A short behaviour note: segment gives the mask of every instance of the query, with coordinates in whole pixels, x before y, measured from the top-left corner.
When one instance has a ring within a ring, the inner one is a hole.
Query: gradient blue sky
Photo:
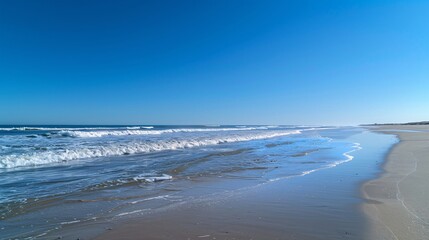
[[[429,120],[429,1],[397,0],[280,1],[224,0],[166,1],[41,1],[0,0],[0,124],[348,124]]]

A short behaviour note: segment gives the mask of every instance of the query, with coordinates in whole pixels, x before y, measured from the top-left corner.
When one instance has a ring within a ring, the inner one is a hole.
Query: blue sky
[[[0,124],[349,124],[429,120],[429,1],[364,0],[358,1],[294,1],[212,0],[198,1],[11,1],[0,1]]]

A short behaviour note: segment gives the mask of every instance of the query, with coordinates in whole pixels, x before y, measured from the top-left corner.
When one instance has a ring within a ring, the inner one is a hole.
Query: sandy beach
[[[254,126],[250,127],[156,126],[135,129],[129,126],[81,126],[77,127],[61,126],[42,126],[42,127],[7,129],[3,138],[20,151],[11,150],[14,157],[4,158],[4,163],[12,169],[3,172],[0,190],[3,203],[0,207],[0,239],[30,239],[34,238],[51,239],[134,239],[138,236],[147,239],[198,239],[202,238],[239,239],[361,239],[365,230],[365,217],[359,207],[363,200],[359,192],[362,182],[375,178],[386,153],[397,140],[393,135],[372,132],[358,127],[334,127]],[[17,168],[16,164],[26,164],[30,161],[41,162],[41,166]],[[35,145],[39,145],[39,151],[21,144],[29,140]],[[59,157],[70,158],[69,162],[54,163]],[[28,138],[29,133],[41,137]],[[57,149],[50,149],[51,144],[56,144]],[[100,151],[89,151],[89,146]],[[73,159],[83,155],[84,159]],[[27,161],[16,161],[20,157]],[[42,164],[46,159],[52,162]]]
[[[370,219],[368,229],[369,229],[367,239],[429,239],[429,189],[427,185],[429,174],[429,125],[418,125],[414,126],[406,125],[384,125],[379,127],[373,128],[374,131],[380,131],[384,133],[397,135],[400,141],[389,153],[383,167],[384,171],[379,178],[370,181],[364,184],[362,189],[364,196],[370,200],[363,205],[363,210]]]
[[[11,211],[2,222],[2,236],[14,236],[16,226],[26,227],[25,222],[32,223],[39,219],[50,219],[41,223],[38,229],[49,228],[45,233],[32,232],[32,224],[26,231],[18,230],[18,234],[36,235],[45,239],[264,239],[336,240],[385,239],[428,239],[429,194],[426,185],[429,166],[429,126],[418,126],[384,125],[375,127],[327,129],[295,136],[236,146],[234,150],[220,152],[217,148],[207,156],[206,150],[200,154],[194,152],[168,152],[172,155],[153,154],[151,161],[161,160],[163,171],[173,175],[173,179],[159,175],[157,179],[146,176],[151,182],[131,182],[124,185],[106,187],[69,194],[59,198],[36,200],[25,205],[21,212]],[[245,169],[231,168],[233,163],[242,165],[253,158],[258,164],[262,158],[271,159],[260,166]],[[220,166],[227,166],[228,171],[202,175],[204,169],[213,169]],[[104,161],[90,162],[94,170],[98,167],[104,171],[106,166]],[[129,159],[128,163],[134,163],[132,169],[137,170],[142,156]],[[114,169],[123,166],[123,158],[108,163]],[[58,168],[46,168],[47,173],[58,172]],[[179,166],[167,159],[179,160]],[[194,160],[186,162],[191,156],[196,156]],[[21,174],[33,174],[32,170]],[[75,216],[87,216],[82,220]],[[67,165],[66,171],[74,170]],[[267,164],[276,164],[268,169]],[[77,164],[77,170],[84,169]],[[297,168],[302,174],[295,173]],[[12,211],[14,206],[7,205]],[[254,147],[253,151],[246,147]]]
[[[361,195],[354,193],[350,188],[356,181],[347,181],[346,177],[352,175],[352,170],[357,175],[366,171],[365,167],[371,168],[370,161],[365,162],[357,152],[357,156],[360,166],[351,164],[313,174],[305,178],[292,179],[261,188],[256,192],[243,194],[243,197],[224,201],[220,204],[197,205],[163,213],[152,218],[122,225],[112,231],[101,235],[98,239],[131,239],[138,235],[150,239],[295,239],[408,239],[429,239],[429,191],[427,186],[429,167],[429,126],[418,125],[414,126],[404,125],[383,125],[369,129],[373,132],[395,136],[399,139],[398,143],[389,148],[371,180],[361,183]],[[369,142],[372,148],[377,148],[376,144]],[[330,186],[337,191],[328,190],[326,186]],[[362,216],[355,210],[361,208]]]
[[[353,153],[355,157],[353,161],[331,168],[321,170],[305,176],[287,179],[263,185],[243,191],[234,192],[227,196],[219,196],[209,201],[196,202],[145,216],[137,217],[125,223],[114,225],[95,239],[135,239],[137,235],[142,239],[298,239],[302,240],[311,239],[367,239],[367,218],[360,209],[364,200],[359,190],[362,183],[369,179],[377,177],[384,157],[395,142],[394,136],[369,132],[365,132],[349,137],[350,140],[362,143],[362,149]],[[223,188],[231,184],[229,180],[212,185],[204,184],[199,187]]]

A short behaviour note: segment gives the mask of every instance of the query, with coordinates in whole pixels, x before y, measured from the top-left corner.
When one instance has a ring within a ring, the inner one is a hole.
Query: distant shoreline
[[[416,122],[400,123],[381,123],[365,124],[360,125],[362,126],[387,126],[391,125],[398,126],[417,125],[429,125],[429,121],[418,121],[420,122]]]

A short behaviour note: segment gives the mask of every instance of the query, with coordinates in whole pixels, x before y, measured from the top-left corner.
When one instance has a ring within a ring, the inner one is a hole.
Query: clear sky
[[[0,124],[348,124],[429,120],[429,1],[398,0],[278,1],[263,0],[125,1],[88,1],[0,0]]]

